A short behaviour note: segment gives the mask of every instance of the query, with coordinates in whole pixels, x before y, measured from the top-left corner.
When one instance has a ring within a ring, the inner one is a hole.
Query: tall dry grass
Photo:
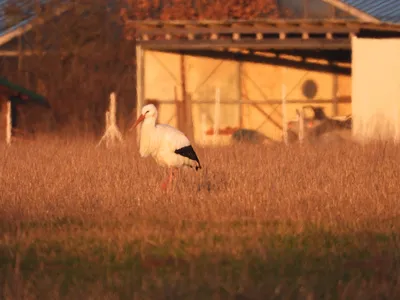
[[[345,299],[394,299],[400,295],[399,272],[400,187],[399,182],[400,147],[388,143],[365,146],[350,144],[275,146],[241,146],[212,149],[195,148],[204,168],[199,172],[182,170],[173,193],[162,192],[158,185],[167,173],[150,159],[141,159],[133,142],[114,149],[95,148],[96,141],[68,140],[47,137],[37,141],[18,143],[9,148],[2,146],[0,164],[0,296],[5,299],[106,299]]]

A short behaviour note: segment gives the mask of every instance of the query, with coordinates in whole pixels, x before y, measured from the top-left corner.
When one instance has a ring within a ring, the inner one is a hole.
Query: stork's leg
[[[172,181],[173,177],[173,172],[172,168],[169,168],[169,174],[168,178],[167,178],[162,182],[161,187],[164,191],[165,190],[168,188]]]
[[[176,184],[176,180],[179,174],[179,169],[177,168],[172,168],[172,179],[174,180],[174,184],[173,186],[175,189]]]

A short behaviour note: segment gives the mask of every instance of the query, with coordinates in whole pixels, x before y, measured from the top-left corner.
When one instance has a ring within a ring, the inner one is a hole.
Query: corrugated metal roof
[[[321,19],[330,19],[334,17],[339,19],[354,19],[355,17],[349,14],[339,12],[332,9],[332,4],[319,0],[308,0],[305,2],[301,0],[275,0],[279,9],[281,18],[306,18],[311,20],[314,19],[320,20]]]
[[[400,23],[400,0],[342,0],[340,1],[366,13],[378,19],[383,22]]]
[[[33,0],[17,0],[19,1],[11,0],[0,0],[0,36],[13,29],[17,28],[22,25],[30,21],[34,17],[35,13],[35,6],[37,1]],[[46,0],[40,0],[41,5],[42,4],[46,3]]]

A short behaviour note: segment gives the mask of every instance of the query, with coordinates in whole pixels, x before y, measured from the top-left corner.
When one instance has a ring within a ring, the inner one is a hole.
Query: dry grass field
[[[0,299],[285,299],[400,299],[400,166],[400,147],[388,144],[369,145],[337,144],[313,146],[237,146],[233,148],[211,149],[196,148],[204,169],[197,173],[192,170],[182,171],[173,193],[166,194],[159,189],[159,183],[166,173],[150,159],[141,159],[134,143],[110,150],[95,147],[95,141],[76,141],[42,137],[37,141],[17,143],[8,148],[1,144],[0,173]]]

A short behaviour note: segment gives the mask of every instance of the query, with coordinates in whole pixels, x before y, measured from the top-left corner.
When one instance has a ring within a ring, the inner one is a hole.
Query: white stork
[[[166,189],[171,183],[176,171],[181,167],[186,167],[195,168],[196,171],[201,168],[200,162],[189,140],[182,132],[171,126],[164,124],[156,124],[156,121],[158,114],[156,107],[152,104],[148,104],[143,107],[140,115],[129,131],[133,129],[143,121],[140,133],[140,144],[139,151],[142,158],[151,155],[159,165],[164,166],[169,168],[169,175],[167,179],[161,183],[161,188]]]

